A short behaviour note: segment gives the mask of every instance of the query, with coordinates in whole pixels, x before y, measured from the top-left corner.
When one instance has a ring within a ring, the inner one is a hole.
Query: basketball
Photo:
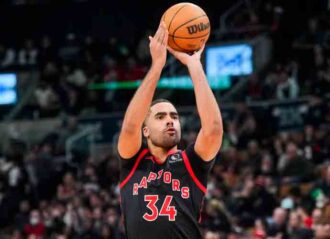
[[[191,3],[183,2],[185,3],[179,3],[172,6],[165,11],[161,19],[165,22],[169,32],[168,45],[175,50],[183,52],[190,53],[200,49],[203,44],[207,42],[210,34],[210,24],[208,16],[202,8],[195,4]]]

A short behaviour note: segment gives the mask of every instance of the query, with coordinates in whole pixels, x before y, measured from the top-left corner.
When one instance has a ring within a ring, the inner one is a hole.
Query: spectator
[[[283,178],[282,177],[282,182],[287,182],[285,183],[294,182],[298,182],[309,181],[313,179],[313,165],[308,161],[298,154],[298,150],[296,144],[292,142],[287,145],[286,149],[286,153],[282,155],[279,161],[278,169],[280,174]]]
[[[249,165],[250,167],[256,169],[253,171],[259,170],[261,167],[261,157],[259,145],[257,141],[256,140],[252,140],[248,142],[247,148],[249,160]]]
[[[217,232],[211,231],[207,231],[204,236],[204,239],[220,239],[220,234]]]
[[[121,81],[131,81],[142,80],[146,73],[147,72],[145,67],[137,62],[135,58],[133,57],[129,57],[127,60],[125,65],[123,66],[125,67],[120,68],[118,74],[118,80]]]
[[[58,97],[54,91],[51,87],[51,86],[45,83],[41,82],[37,88],[35,89],[34,94],[37,102],[37,106],[41,117],[46,117],[55,116],[57,113],[59,108],[58,101]]]
[[[330,200],[330,166],[326,166],[325,169],[321,179],[315,186],[315,189],[320,189],[325,196]]]
[[[88,220],[84,220],[83,228],[83,232],[79,237],[79,238],[84,239],[98,239],[100,238],[97,232],[93,229],[93,225],[91,220],[87,219]]]
[[[19,50],[18,55],[18,64],[22,66],[36,66],[37,64],[38,54],[38,50],[34,45],[34,44],[33,40],[29,39],[26,39],[24,43],[24,46]]]
[[[248,108],[246,104],[242,103],[238,103],[235,107],[235,112],[234,116],[233,121],[236,125],[237,129],[237,133],[239,137],[239,139],[236,145],[238,149],[246,148],[249,141],[253,139],[256,139],[257,135],[256,128],[256,121],[250,110]]]
[[[20,154],[19,149],[16,145],[11,145],[10,149],[15,151],[11,153],[8,151],[6,161],[0,164],[0,174],[1,180],[0,187],[4,193],[1,194],[0,207],[0,226],[4,226],[7,225],[8,221],[12,221],[14,218],[14,214],[19,208],[20,201],[24,199],[25,193],[25,188],[27,184],[27,177],[23,165],[21,152]]]
[[[117,64],[117,62],[113,59],[115,58],[110,57],[106,57],[104,60],[103,81],[108,82],[113,82],[118,81],[118,77],[119,71]]]
[[[14,230],[11,237],[9,238],[14,239],[23,239],[23,235],[22,235],[21,231],[17,230]]]
[[[4,57],[1,63],[1,67],[5,69],[9,69],[9,68],[14,66],[16,63],[16,54],[17,54],[15,49],[13,48],[15,47],[9,46],[10,47],[6,46]]]
[[[60,79],[60,75],[58,67],[55,62],[49,61],[43,65],[41,76],[41,80],[42,82],[51,86],[55,88],[56,90],[56,87]]]
[[[322,217],[324,218],[320,219],[320,222],[315,225],[315,239],[329,239],[330,237],[330,218],[326,217]]]
[[[252,239],[265,239],[266,237],[266,227],[265,222],[261,219],[256,219],[255,222],[254,227],[252,231]]]
[[[313,237],[313,233],[312,230],[311,230],[304,228],[303,224],[302,219],[298,213],[294,211],[291,211],[289,215],[288,230],[287,228],[288,234],[290,239],[308,239]]]
[[[76,191],[78,190],[75,179],[72,173],[68,172],[63,176],[63,183],[58,186],[57,191],[57,198],[60,200],[65,201],[72,198],[75,194],[76,196]]]
[[[67,34],[64,44],[60,47],[59,52],[58,52],[60,60],[64,63],[70,64],[73,63],[77,63],[79,59],[81,52],[81,47],[79,44],[75,34],[71,32]]]
[[[73,68],[66,77],[66,81],[71,84],[80,91],[83,90],[84,86],[85,88],[87,83],[87,78],[84,72],[81,68],[82,67],[77,66]]]
[[[270,238],[276,238],[283,237],[281,238],[286,239],[288,238],[286,226],[287,216],[287,212],[282,208],[279,207],[274,210],[273,215],[270,221],[267,226],[267,236]]]
[[[106,44],[104,48],[105,50],[105,58],[109,58],[108,57],[115,59],[122,60],[123,56],[121,51],[120,50],[120,44],[118,43],[118,39],[115,37],[110,37],[106,42]]]
[[[276,173],[273,160],[271,154],[268,152],[264,152],[261,157],[261,161],[260,172],[262,175],[275,177],[276,175]]]
[[[43,36],[41,40],[39,49],[38,54],[38,59],[37,61],[42,69],[47,63],[52,62],[58,62],[58,60],[56,54],[56,50],[57,50],[54,45],[52,39],[48,36]]]
[[[230,216],[229,212],[225,209],[223,203],[218,200],[214,199],[212,199],[206,206],[206,213],[202,216],[201,220],[203,225],[209,229],[215,230],[219,230],[225,233],[226,233],[230,232],[231,228]]]
[[[275,71],[270,71],[266,76],[265,80],[262,87],[262,98],[265,99],[272,99],[276,98],[277,79],[277,75]]]
[[[38,210],[32,210],[30,214],[30,222],[25,225],[24,230],[25,235],[29,238],[32,238],[33,235],[35,239],[42,239],[45,233],[45,226]]]
[[[24,226],[29,223],[30,212],[31,208],[29,202],[26,200],[24,200],[20,202],[19,212],[16,214],[15,219],[15,226],[19,231],[23,231],[24,230]]]
[[[323,45],[324,35],[320,28],[319,19],[316,17],[311,17],[308,21],[307,30],[300,35],[295,41],[293,46],[299,48],[312,48],[316,45]]]
[[[108,226],[104,224],[103,224],[101,229],[100,238],[101,239],[115,239],[115,235],[113,234],[113,230]]]
[[[292,71],[291,76],[290,76],[286,70],[281,70],[283,71],[279,73],[277,85],[276,92],[277,99],[281,100],[286,99],[294,99],[298,97],[299,93],[299,87],[297,81],[297,64],[295,63],[291,63],[290,67]]]
[[[92,36],[91,35],[87,35],[84,40],[83,47],[83,49],[82,49],[86,68],[90,68],[92,70],[96,70],[94,69],[98,67],[94,65],[96,64],[100,64],[102,54],[101,53],[102,49],[101,51],[100,43]]]

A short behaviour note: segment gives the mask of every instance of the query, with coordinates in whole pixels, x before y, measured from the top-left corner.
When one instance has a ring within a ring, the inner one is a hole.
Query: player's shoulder
[[[134,166],[137,161],[141,161],[143,158],[147,156],[149,151],[148,147],[144,144],[142,144],[140,148],[132,157],[128,158],[123,158],[117,150],[116,155],[116,156],[120,163],[120,168],[125,168],[130,169]]]
[[[200,158],[200,157],[195,150],[195,142],[191,142],[193,143],[190,143],[186,146],[182,152],[182,155],[196,158]]]
[[[127,161],[136,159],[137,158],[142,155],[140,154],[143,152],[149,151],[148,150],[148,148],[146,144],[144,143],[142,143],[140,148],[133,156],[129,158],[125,158],[121,156],[120,151],[119,153],[118,148],[116,149],[115,154],[115,155],[118,159]]]
[[[186,158],[190,163],[202,165],[212,165],[215,160],[216,159],[213,159],[209,161],[204,161],[200,155],[196,152],[195,147],[195,142],[191,142],[193,143],[188,144],[186,148],[182,151],[182,156]]]

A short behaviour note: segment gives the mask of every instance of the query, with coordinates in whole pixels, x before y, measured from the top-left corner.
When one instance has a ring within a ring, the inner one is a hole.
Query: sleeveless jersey
[[[120,184],[121,206],[127,238],[132,239],[201,239],[202,237],[198,224],[201,209],[206,191],[208,173],[213,165],[214,159],[208,162],[203,161],[197,154],[194,149],[194,144],[190,144],[184,151],[169,152],[165,162],[160,164],[157,159],[151,154],[147,148],[142,147],[138,153],[132,159],[120,159],[121,165]]]

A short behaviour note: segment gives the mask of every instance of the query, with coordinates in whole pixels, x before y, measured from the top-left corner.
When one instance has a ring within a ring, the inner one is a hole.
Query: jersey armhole
[[[143,150],[138,153],[140,154],[138,154],[133,166],[129,173],[127,177],[120,182],[119,187],[121,190],[124,187],[133,175],[137,168],[140,162],[149,151],[149,150],[145,148],[144,150],[143,148]],[[123,160],[131,160],[129,159],[120,159]]]
[[[192,168],[188,157],[185,150],[182,152],[182,156],[183,158],[184,164],[189,174],[193,180],[194,182],[201,191],[205,194],[207,193],[207,189],[199,180],[196,176]]]

